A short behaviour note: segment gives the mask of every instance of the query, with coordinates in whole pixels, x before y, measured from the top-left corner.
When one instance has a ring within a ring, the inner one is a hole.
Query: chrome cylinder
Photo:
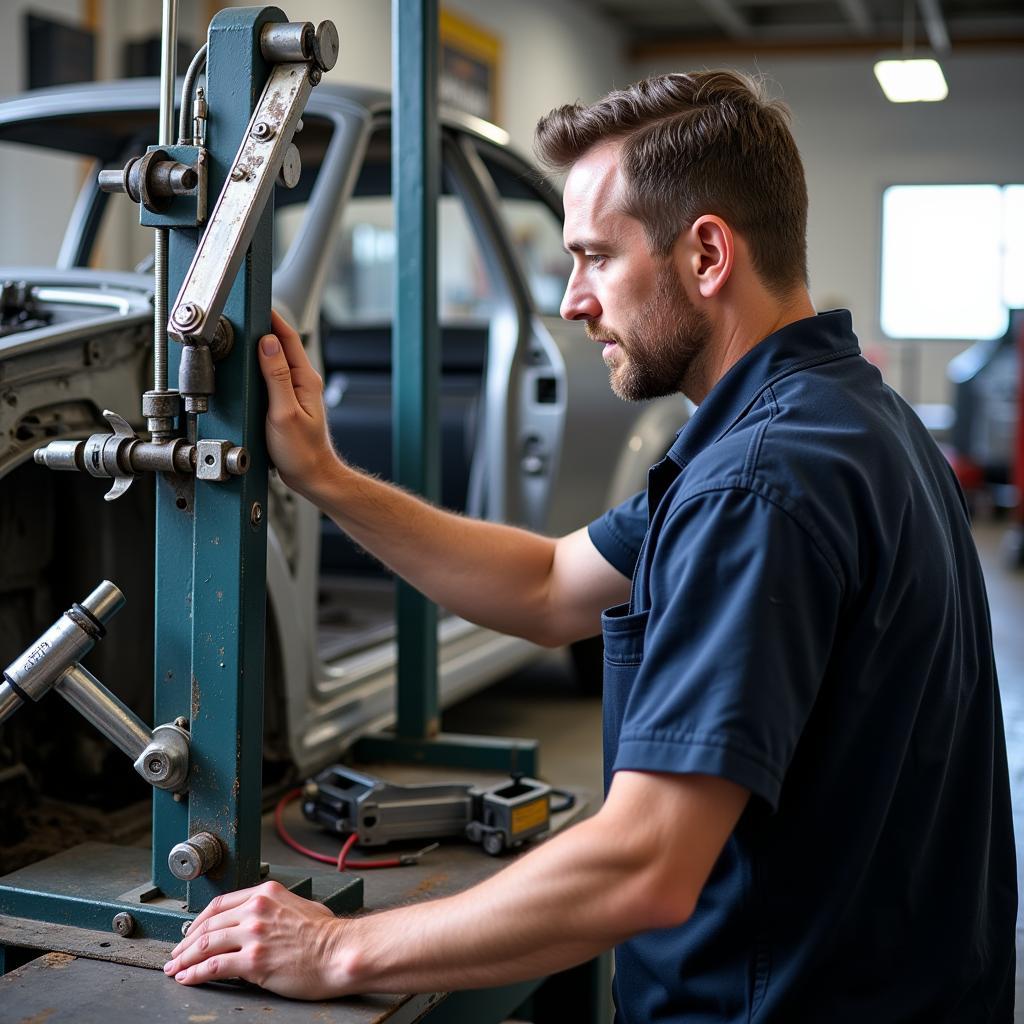
[[[124,596],[116,586],[108,581],[103,581],[82,603],[66,612],[39,638],[4,670],[4,678],[18,696],[36,701],[42,698],[67,670],[89,652],[105,631],[105,623],[124,605]]]
[[[163,0],[162,17],[162,44],[158,146],[174,145],[174,109],[177,43],[177,0]],[[167,331],[168,229],[157,228],[154,237],[154,390],[159,392],[167,390]]]
[[[5,679],[0,685],[0,723],[2,723],[21,707],[23,702],[8,682]]]
[[[267,62],[273,64],[302,62],[312,59],[316,36],[312,22],[295,22],[293,23],[273,23],[265,25],[261,31],[260,40],[261,54]]]
[[[83,471],[85,467],[84,457],[85,441],[75,441],[60,440],[50,442],[46,447],[38,449],[34,452],[34,462],[55,470],[76,471]]]
[[[76,664],[67,670],[57,683],[55,689],[65,700],[124,753],[134,761],[140,757],[151,741],[151,733],[144,723],[95,677],[80,665]]]
[[[173,145],[175,141],[174,132],[174,111],[178,22],[178,0],[163,0],[162,11],[162,37],[159,131],[158,146]]]
[[[80,604],[85,608],[104,625],[127,603],[125,597],[118,587],[109,581],[103,580]]]

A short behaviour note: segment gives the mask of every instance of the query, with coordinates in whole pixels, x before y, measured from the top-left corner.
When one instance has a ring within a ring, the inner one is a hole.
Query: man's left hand
[[[334,953],[346,923],[322,905],[297,896],[273,880],[253,888],[225,894],[214,899],[194,921],[182,942],[175,948],[163,971],[182,984],[191,985],[232,978],[244,979],[288,998],[323,999],[341,994],[334,964]]]

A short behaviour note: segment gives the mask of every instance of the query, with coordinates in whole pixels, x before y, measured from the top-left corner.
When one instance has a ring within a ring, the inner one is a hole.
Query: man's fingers
[[[292,377],[296,387],[312,387],[319,383],[319,378],[307,355],[299,333],[280,316],[276,311],[272,309],[271,314],[272,330],[280,344],[292,373]]]
[[[188,946],[177,956],[173,958],[164,965],[164,973],[175,974],[214,955],[240,951],[243,947],[243,930],[239,925],[206,932]]]
[[[242,890],[238,892],[226,894],[218,899],[225,899],[225,903],[215,908],[213,902],[204,910],[202,914],[193,921],[186,935],[171,953],[172,957],[177,957],[197,941],[203,935],[216,930],[236,926],[239,916],[238,909],[250,896],[251,890]],[[234,900],[229,898],[242,896],[242,899]]]
[[[265,335],[259,342],[259,365],[268,389],[269,407],[272,415],[282,415],[292,412],[297,404],[291,368],[286,357],[278,338],[274,335]]]
[[[174,976],[175,981],[185,985],[195,985],[207,982],[233,978],[254,979],[247,977],[251,963],[244,953],[234,952],[213,956],[206,960],[177,972]]]

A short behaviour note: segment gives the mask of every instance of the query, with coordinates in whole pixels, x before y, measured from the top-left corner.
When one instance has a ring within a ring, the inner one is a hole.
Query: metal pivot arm
[[[312,89],[335,63],[338,50],[337,32],[329,21],[314,32],[310,24],[266,26],[260,44],[267,60],[285,59],[274,66],[229,171],[228,176],[171,311],[167,332],[178,341],[200,346],[211,341],[228,294],[279,174],[284,172],[286,180],[297,181],[298,152],[291,142]]]
[[[0,691],[0,724],[28,701],[38,702],[53,689],[133,760],[136,771],[154,787],[179,792],[185,788],[189,769],[189,734],[178,725],[161,725],[151,732],[137,716],[78,662],[105,634],[105,624],[124,604],[123,594],[114,584],[104,580],[89,596],[66,612],[39,638],[4,670]]]

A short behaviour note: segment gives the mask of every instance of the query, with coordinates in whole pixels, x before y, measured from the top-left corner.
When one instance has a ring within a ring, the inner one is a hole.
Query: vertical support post
[[[265,399],[255,349],[258,338],[269,330],[273,205],[270,200],[224,309],[236,337],[232,351],[216,368],[216,392],[198,424],[200,437],[228,439],[249,449],[250,467],[246,474],[221,483],[158,481],[156,722],[183,716],[191,722],[193,762],[187,803],[175,804],[169,794],[154,795],[153,881],[167,894],[186,899],[190,911],[198,910],[219,893],[255,884],[259,877],[264,635],[266,598],[267,458],[264,437]],[[207,133],[210,195],[218,196],[269,71],[260,53],[259,34],[264,23],[287,20],[281,10],[270,8],[225,9],[210,24],[207,78],[210,113]],[[219,869],[186,885],[170,875],[166,860],[172,846],[204,830],[219,837],[224,855]],[[170,241],[169,292],[177,293],[198,242],[198,232],[175,230]],[[176,373],[179,354],[176,344],[168,362]]]
[[[392,0],[393,50],[392,192],[394,199],[397,245],[395,313],[392,346],[393,465],[395,482],[435,502],[439,496],[439,449],[438,404],[440,360],[437,320],[436,228],[440,149],[437,107],[438,20],[436,0]],[[398,649],[397,736],[424,740],[438,732],[437,607],[423,595],[399,579],[396,594]]]

